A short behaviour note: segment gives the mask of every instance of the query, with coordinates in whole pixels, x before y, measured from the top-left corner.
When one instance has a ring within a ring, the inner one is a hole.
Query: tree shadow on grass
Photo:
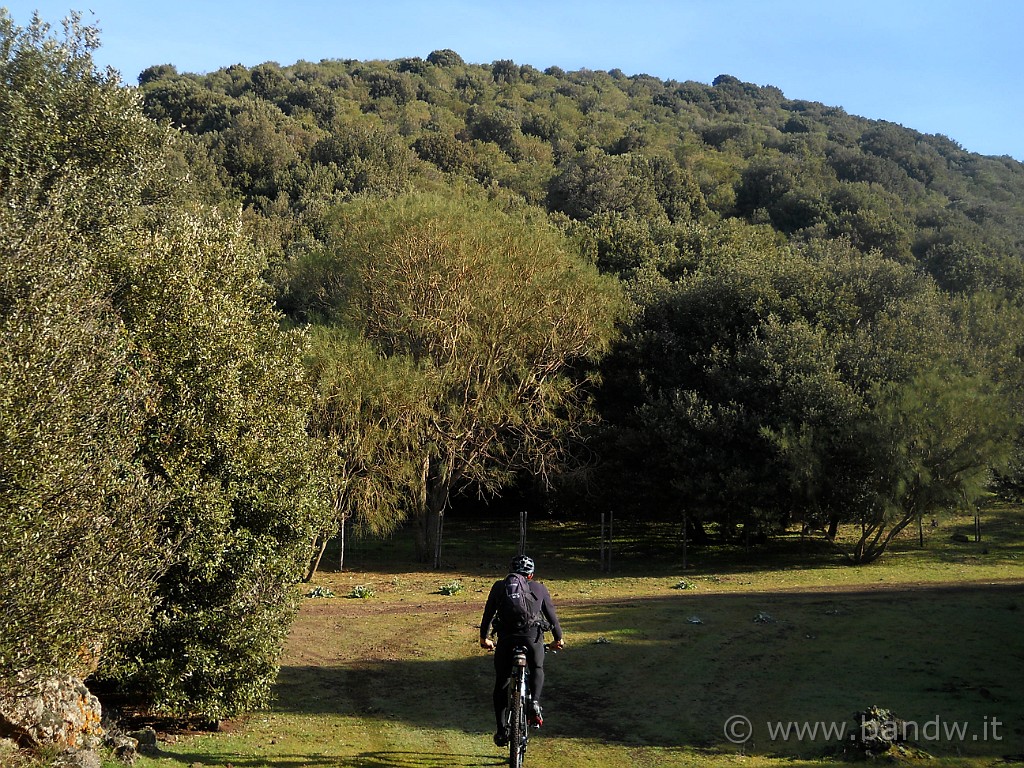
[[[506,758],[496,756],[489,758],[476,755],[465,755],[438,753],[427,753],[411,751],[380,751],[363,753],[342,765],[358,768],[446,768],[450,766],[457,768],[479,768],[504,765],[508,762]]]
[[[602,743],[673,748],[730,748],[722,727],[734,715],[749,718],[755,730],[746,751],[790,756],[822,754],[830,743],[770,740],[768,722],[852,722],[852,713],[873,705],[889,708],[905,719],[922,721],[935,716],[980,727],[993,716],[1005,723],[1024,722],[1024,697],[1010,681],[1024,678],[1024,656],[1013,652],[1024,626],[1024,589],[1018,584],[974,588],[926,587],[873,591],[687,595],[565,607],[562,618],[571,646],[547,660],[546,721],[539,738],[593,739]],[[403,723],[422,730],[459,731],[488,741],[493,727],[490,700],[493,672],[491,657],[482,654],[450,659],[357,660],[333,666],[285,666],[278,679],[276,709],[284,713],[335,716]],[[963,743],[925,745],[938,754],[1003,755],[1007,742],[973,740]],[[430,753],[368,753],[346,765],[432,765]]]
[[[209,753],[199,754],[169,750],[162,752],[162,757],[172,759],[184,765],[195,766],[215,766],[219,768],[229,765],[239,768],[492,768],[507,764],[506,758],[496,756],[490,757],[477,755],[434,752],[420,752],[409,750],[387,750],[361,753],[354,756],[342,756],[298,754],[270,754],[257,757],[248,757],[230,753]]]
[[[219,768],[229,765],[239,768],[331,768],[349,764],[336,757],[302,754],[261,755],[248,757],[228,752],[219,753],[213,752],[196,753],[185,751],[179,751],[172,746],[163,746],[158,756],[163,761],[169,759],[186,766],[215,766]]]

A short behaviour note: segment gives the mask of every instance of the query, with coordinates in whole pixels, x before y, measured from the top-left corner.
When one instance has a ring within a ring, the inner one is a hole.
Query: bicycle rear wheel
[[[525,695],[525,669],[521,667],[515,670],[510,691],[509,714],[509,768],[522,768],[528,739],[527,717]]]

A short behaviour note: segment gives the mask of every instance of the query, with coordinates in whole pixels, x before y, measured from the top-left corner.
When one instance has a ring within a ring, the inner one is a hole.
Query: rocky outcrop
[[[839,744],[836,754],[843,757],[879,759],[884,757],[887,761],[901,764],[906,761],[915,759],[930,760],[933,756],[907,740],[908,732],[917,732],[916,728],[908,728],[908,723],[889,710],[875,705],[854,714],[856,728],[853,733]]]
[[[0,688],[0,738],[7,738],[26,748],[46,747],[63,753],[60,763],[83,768],[99,768],[100,760],[96,750],[103,743],[102,713],[100,703],[80,679],[71,677],[43,677],[22,675],[12,684]]]

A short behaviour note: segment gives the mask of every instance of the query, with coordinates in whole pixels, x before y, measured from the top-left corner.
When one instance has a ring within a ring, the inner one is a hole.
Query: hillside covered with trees
[[[240,200],[275,253],[267,278],[277,287],[279,306],[298,323],[322,324],[323,273],[309,266],[338,247],[331,213],[353,200],[387,200],[418,190],[467,190],[521,216],[543,216],[579,247],[584,259],[618,281],[630,300],[614,347],[598,366],[600,388],[591,391],[602,418],[588,436],[588,466],[601,465],[605,488],[573,482],[557,502],[577,511],[593,505],[586,491],[629,514],[685,514],[694,536],[767,535],[795,521],[832,531],[842,522],[867,523],[856,561],[871,560],[902,527],[948,506],[970,505],[998,467],[1006,486],[1018,482],[1011,450],[1020,396],[1019,312],[1024,282],[1024,168],[1014,160],[967,154],[950,138],[921,134],[722,75],[711,85],[612,72],[544,70],[508,61],[469,65],[453,50],[437,50],[422,58],[233,66],[199,77],[156,65],[139,76],[146,114],[195,137],[208,171],[228,197]]]
[[[350,520],[368,534],[412,535],[421,559],[440,565],[445,512],[469,499],[519,492],[555,515],[586,516],[600,512],[677,521],[694,541],[762,541],[796,525],[832,538],[840,526],[855,526],[860,540],[844,555],[857,564],[874,561],[901,530],[994,493],[1020,495],[1024,465],[1020,417],[1024,391],[1024,164],[967,153],[948,137],[926,135],[722,75],[709,85],[613,72],[544,70],[506,60],[471,65],[450,49],[404,60],[235,65],[202,76],[153,65],[130,87],[92,65],[96,31],[73,23],[61,39],[38,23],[21,30],[6,14],[0,17],[0,263],[0,432],[0,597],[10,623],[0,639],[0,681],[47,669],[92,675],[165,711],[222,718],[265,702],[293,607],[293,586]]]

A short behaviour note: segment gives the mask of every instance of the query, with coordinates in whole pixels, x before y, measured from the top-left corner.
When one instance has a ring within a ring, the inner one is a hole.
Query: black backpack
[[[528,580],[523,574],[511,573],[505,579],[499,595],[496,624],[504,634],[527,634],[530,629],[538,625],[541,608],[540,602],[530,589]]]

